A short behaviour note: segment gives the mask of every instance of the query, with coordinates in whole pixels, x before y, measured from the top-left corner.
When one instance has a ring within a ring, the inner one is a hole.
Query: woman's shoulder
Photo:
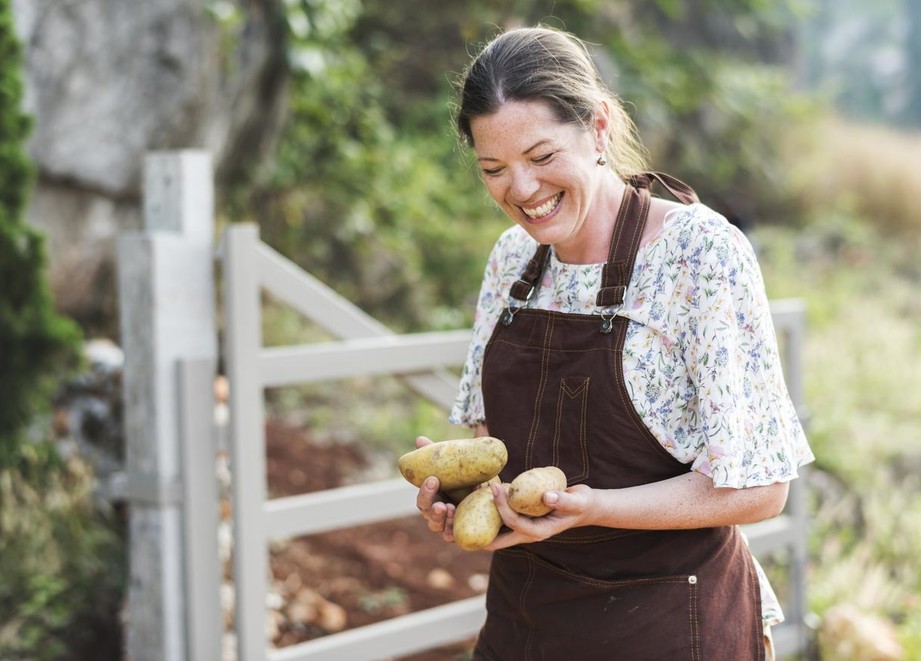
[[[755,256],[750,242],[740,229],[731,223],[726,217],[703,203],[695,203],[671,211],[665,221],[662,232],[652,243],[662,242],[667,252],[680,254],[683,259],[700,258],[711,255],[721,262],[741,258],[747,260]]]

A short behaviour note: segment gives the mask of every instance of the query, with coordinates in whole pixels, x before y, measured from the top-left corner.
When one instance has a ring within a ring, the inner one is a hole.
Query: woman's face
[[[605,144],[607,124],[602,112],[591,131],[577,124],[559,123],[549,105],[543,102],[507,102],[494,113],[472,119],[470,125],[476,154],[484,182],[491,196],[512,219],[520,225],[540,244],[553,244],[560,260],[576,263],[595,260],[586,251],[598,242],[594,232],[604,228],[602,215],[610,215],[610,210],[598,208],[599,192],[610,170],[597,165],[597,158]]]

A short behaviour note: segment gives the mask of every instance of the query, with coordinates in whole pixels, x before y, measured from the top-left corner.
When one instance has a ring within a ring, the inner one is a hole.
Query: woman
[[[452,420],[503,440],[510,451],[503,481],[535,466],[557,465],[567,474],[568,489],[543,496],[552,511],[539,519],[519,515],[509,508],[503,488],[492,489],[506,528],[494,542],[485,620],[474,659],[763,659],[770,654],[769,626],[783,620],[775,596],[736,526],[773,517],[782,510],[797,467],[813,459],[784,383],[763,284],[750,244],[724,218],[697,201],[692,189],[667,176],[647,174],[633,125],[615,97],[606,89],[581,40],[565,33],[538,27],[501,33],[473,61],[465,74],[456,125],[475,155],[490,195],[516,224],[499,238],[489,259],[479,299],[473,338]],[[438,479],[428,478],[416,501],[430,528],[451,541],[454,506],[438,497]],[[650,197],[652,181],[662,183],[680,202]]]

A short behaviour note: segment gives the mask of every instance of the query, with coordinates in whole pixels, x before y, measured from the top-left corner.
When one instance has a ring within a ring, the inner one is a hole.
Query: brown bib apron
[[[583,661],[764,660],[759,583],[749,549],[735,526],[691,530],[645,531],[598,527],[575,528],[539,543],[521,545],[493,553],[487,597],[487,619],[477,641],[474,659],[498,661]],[[689,468],[672,457],[644,425],[632,403],[624,381],[622,356],[628,320],[611,312],[622,304],[650,206],[649,186],[655,178],[685,204],[697,200],[691,188],[665,175],[651,173],[631,179],[621,205],[597,300],[601,315],[569,314],[510,306],[497,324],[484,354],[483,385],[486,420],[491,435],[505,440],[510,456],[501,478],[505,481],[532,467],[556,465],[566,473],[569,485],[585,484],[594,488],[617,489],[663,480],[687,473]],[[527,301],[536,289],[549,257],[549,246],[540,246],[520,279],[511,289],[511,300]]]

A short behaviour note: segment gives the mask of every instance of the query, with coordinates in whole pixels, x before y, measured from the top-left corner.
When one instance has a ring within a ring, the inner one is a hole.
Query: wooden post
[[[124,383],[126,440],[126,467],[129,509],[130,569],[126,654],[131,661],[183,661],[189,657],[187,579],[183,558],[184,538],[183,511],[183,453],[181,429],[196,426],[183,420],[178,393],[193,380],[180,381],[179,360],[187,359],[216,361],[217,350],[213,272],[213,188],[210,156],[202,152],[185,151],[148,154],[144,163],[144,230],[120,236],[118,247],[118,280],[122,341],[125,354]]]

